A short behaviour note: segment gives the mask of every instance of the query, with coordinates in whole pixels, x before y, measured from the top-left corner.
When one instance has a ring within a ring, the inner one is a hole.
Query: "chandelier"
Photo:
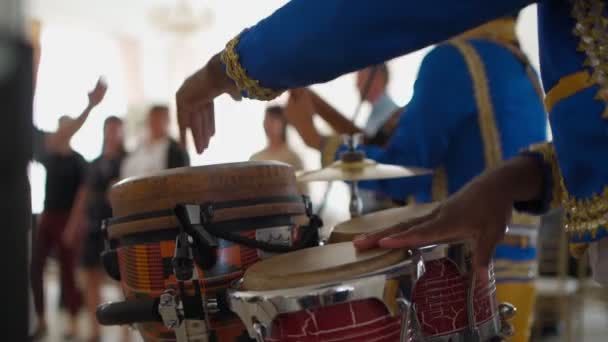
[[[203,8],[194,5],[193,0],[177,0],[173,6],[161,6],[154,8],[149,11],[149,20],[153,25],[163,31],[179,35],[190,34],[202,31],[210,27],[213,22],[213,16],[212,11],[208,8]]]

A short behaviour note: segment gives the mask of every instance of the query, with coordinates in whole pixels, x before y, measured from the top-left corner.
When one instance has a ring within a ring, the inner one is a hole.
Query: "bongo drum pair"
[[[514,308],[507,304],[497,305],[495,294],[496,286],[492,266],[486,274],[474,274],[471,269],[470,254],[466,246],[461,244],[431,246],[412,251],[400,250],[375,250],[362,253],[356,252],[350,240],[356,236],[389,227],[397,222],[425,215],[434,209],[436,205],[421,205],[387,210],[353,219],[337,226],[331,235],[327,245],[285,254],[261,261],[247,269],[243,278],[228,291],[230,307],[246,325],[249,335],[259,341],[441,341],[488,341],[499,340],[512,332],[508,321],[514,316]]]
[[[312,214],[309,201],[298,192],[293,169],[285,164],[273,162],[249,162],[167,170],[148,177],[127,179],[115,185],[110,194],[114,217],[105,222],[106,249],[101,260],[110,276],[120,281],[126,300],[103,306],[98,311],[98,320],[103,324],[135,324],[145,341],[250,341],[245,328],[237,316],[230,311],[226,302],[226,289],[234,281],[240,278],[248,267],[266,256],[318,245],[318,229],[322,223]]]

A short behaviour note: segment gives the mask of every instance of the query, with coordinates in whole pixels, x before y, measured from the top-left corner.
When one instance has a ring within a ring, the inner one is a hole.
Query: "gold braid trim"
[[[484,65],[481,58],[470,44],[462,40],[453,39],[447,42],[457,48],[464,58],[472,78],[474,93],[478,111],[478,117],[484,148],[484,155],[486,168],[496,166],[502,159],[500,140],[495,121],[493,108],[489,92],[487,79]],[[447,173],[443,165],[434,171],[432,183],[432,197],[434,201],[440,201],[446,199],[449,193],[448,187]]]
[[[543,143],[531,145],[528,149],[530,151],[540,153],[543,157],[544,160],[551,168],[552,177],[553,181],[552,200],[550,204],[550,208],[557,208],[561,206],[565,193],[565,189],[563,184],[563,180],[559,166],[556,153],[552,143]]]
[[[552,175],[554,181],[551,207],[555,208],[561,206],[566,210],[565,225],[565,229],[570,237],[574,236],[581,239],[587,232],[594,239],[600,227],[608,227],[608,187],[605,187],[602,193],[593,195],[590,199],[576,199],[569,194],[565,186],[564,181],[559,168],[555,151],[551,143],[532,145],[528,150],[541,153],[545,161],[551,165]],[[580,256],[586,249],[586,243],[570,243],[570,249],[573,255]]]
[[[591,237],[595,238],[599,227],[608,227],[608,187],[605,187],[603,191],[599,194],[594,195],[588,199],[578,199],[570,197],[566,191],[563,205],[567,213],[565,223],[566,232],[570,235],[574,235],[581,238],[585,233],[590,233]]]
[[[515,42],[518,40],[516,32],[516,21],[512,18],[499,18],[465,32],[457,36],[457,39],[464,39],[477,38],[497,40],[508,42]]]
[[[249,98],[261,100],[271,100],[279,96],[285,90],[276,90],[262,87],[257,80],[252,79],[248,76],[246,71],[240,63],[239,56],[236,50],[236,46],[239,44],[239,35],[228,42],[220,57],[222,62],[226,65],[226,75],[233,80],[239,89],[241,91],[246,93]]]
[[[491,100],[485,68],[480,56],[470,44],[461,40],[451,40],[449,43],[456,47],[464,57],[473,81],[474,94],[478,112],[478,117],[483,143],[486,168],[492,168],[499,164],[502,160],[502,152],[500,138],[496,124],[493,105]]]
[[[477,107],[480,131],[483,143],[486,170],[495,167],[503,160],[500,137],[496,122],[495,115],[488,84],[488,80],[483,62],[481,58],[470,43],[460,40],[453,40],[449,42],[457,48],[464,57],[472,79],[475,99]],[[537,77],[531,68],[527,58],[520,50],[504,41],[493,39],[489,40],[506,48],[516,56],[519,60],[530,68],[528,74],[536,88],[539,96],[542,96],[542,91]],[[540,223],[540,218],[529,215],[523,214],[513,211],[511,223],[528,226],[538,226]]]
[[[608,19],[603,14],[605,7],[605,2],[602,0],[575,0],[572,9],[572,17],[577,21],[573,32],[580,40],[577,50],[586,54],[587,58],[585,59],[584,66],[591,69],[591,76],[593,83],[598,85],[600,89],[595,96],[595,100],[603,102],[605,107],[602,117],[608,120],[608,53],[606,53],[606,41],[608,38]]]
[[[595,85],[590,74],[586,71],[581,71],[562,77],[555,86],[548,91],[544,101],[546,110],[549,114],[559,102]]]
[[[336,160],[336,153],[341,145],[342,143],[342,138],[339,136],[330,136],[324,138],[324,141],[321,147],[321,161],[322,167],[326,167],[332,163]]]
[[[432,200],[435,202],[441,201],[446,199],[449,195],[448,186],[447,174],[445,168],[441,166],[434,170],[432,181],[432,190],[431,188]]]

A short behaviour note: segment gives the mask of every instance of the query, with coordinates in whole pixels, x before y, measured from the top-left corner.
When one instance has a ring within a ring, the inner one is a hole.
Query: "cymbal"
[[[338,224],[334,228],[331,233],[329,240],[330,243],[351,241],[358,235],[376,232],[393,226],[396,224],[414,219],[428,215],[439,206],[438,202],[431,203],[408,205],[409,206],[388,209],[361,216]]]
[[[410,177],[433,173],[427,169],[412,167],[404,167],[393,165],[381,164],[369,159],[363,159],[362,161],[352,162],[346,162],[339,160],[333,163],[324,169],[308,171],[301,171],[295,174],[298,182],[333,181],[356,181],[399,178]]]

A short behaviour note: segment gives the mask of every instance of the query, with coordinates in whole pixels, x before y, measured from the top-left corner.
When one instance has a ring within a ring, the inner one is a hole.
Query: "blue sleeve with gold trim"
[[[381,163],[436,169],[444,160],[450,139],[466,119],[477,117],[476,104],[473,96],[472,81],[463,57],[457,49],[450,45],[440,45],[431,51],[423,60],[414,88],[414,96],[407,106],[407,110],[402,116],[387,147],[361,146],[368,157]],[[405,199],[408,195],[421,192],[421,185],[414,181],[392,180],[362,182],[362,187],[386,193],[392,197],[398,195],[397,199]],[[423,192],[430,192],[428,177],[421,177],[419,182],[424,183]]]
[[[493,19],[513,13],[535,1],[527,0],[431,0],[427,1],[397,0],[372,1],[366,0],[292,0],[273,14],[241,34],[228,57],[227,71],[234,76],[234,65],[240,70],[239,74],[251,80],[257,80],[261,87],[277,90],[299,87],[326,81],[369,65],[376,64],[447,39],[461,32]],[[245,96],[258,97],[243,89]]]

